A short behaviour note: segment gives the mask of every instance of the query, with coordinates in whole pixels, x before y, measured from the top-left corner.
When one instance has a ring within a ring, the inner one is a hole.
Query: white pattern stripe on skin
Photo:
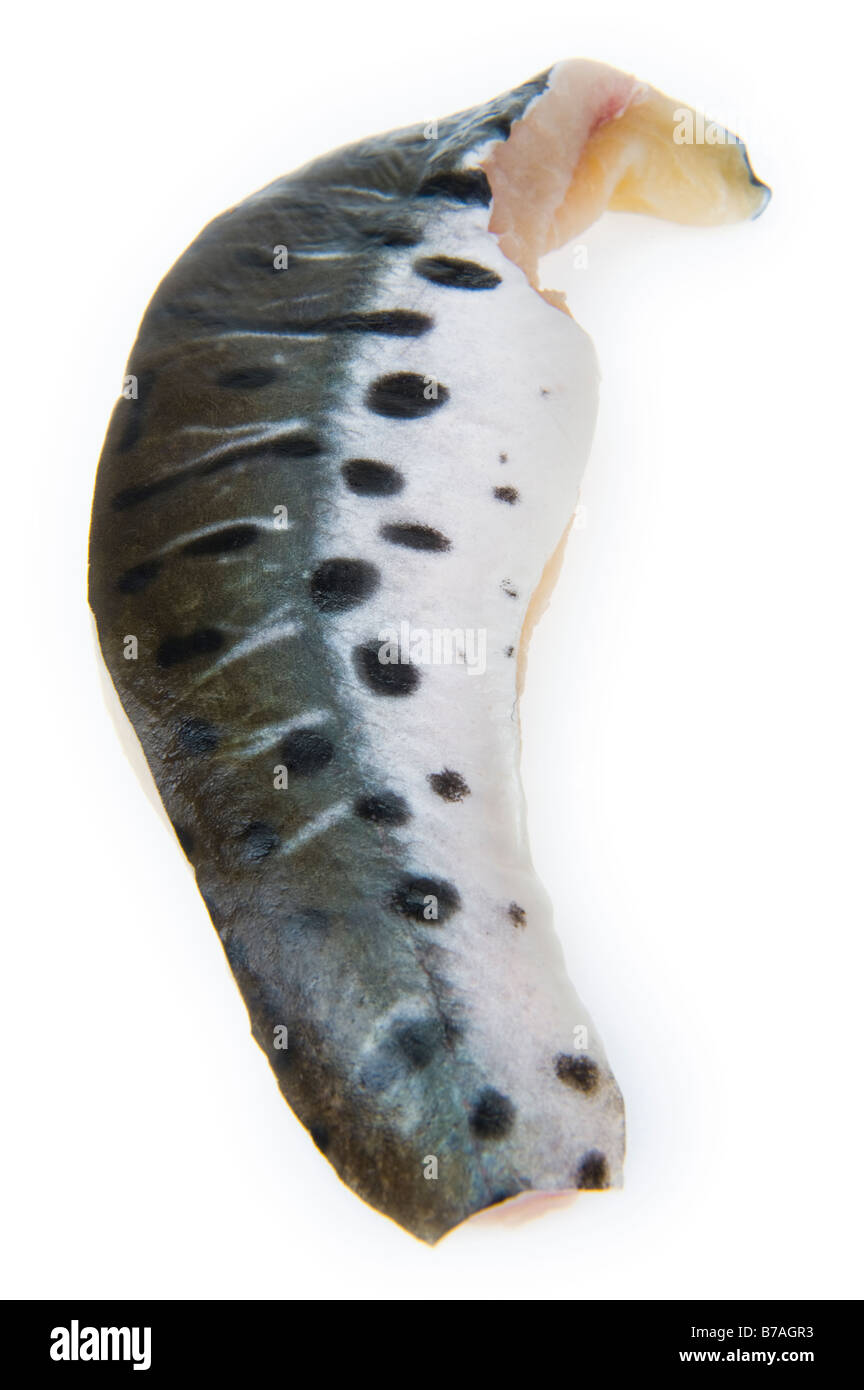
[[[250,432],[239,440],[232,440],[224,444],[215,446],[197,455],[176,460],[171,460],[172,466],[165,473],[153,478],[150,485],[157,485],[165,477],[178,477],[186,473],[194,474],[195,470],[208,464],[217,462],[222,458],[236,454],[238,463],[242,462],[247,452],[251,456],[257,446],[284,439],[290,440],[295,434],[301,438],[310,431],[308,426],[291,424],[262,432]]]
[[[282,844],[280,852],[284,854],[291,854],[349,814],[351,807],[349,801],[340,801],[323,811],[304,826],[293,836]]]
[[[277,535],[291,529],[295,524],[293,519],[280,520],[278,527],[274,523],[274,516],[232,516],[220,521],[211,523],[173,538],[153,554],[157,556],[165,556],[183,548],[201,538],[243,526],[254,526],[268,534],[272,531]],[[228,550],[223,553],[230,557],[232,551]]]
[[[402,195],[397,193],[388,193],[382,190],[359,187],[355,185],[333,185],[329,191],[334,194],[343,193],[355,194],[363,198],[370,198],[388,202],[401,199]]]
[[[320,261],[350,260],[368,254],[366,251],[351,251],[347,252],[295,250],[291,249],[288,253],[290,259]]]
[[[191,690],[197,690],[231,664],[272,643],[295,638],[301,634],[303,629],[299,626],[285,621],[256,631],[230,648],[222,657],[205,670],[200,673],[184,692],[184,699]]]
[[[235,434],[243,436],[259,436],[266,438],[279,435],[287,431],[310,429],[309,421],[294,419],[262,422],[257,420],[240,424],[221,426],[211,426],[200,424],[191,424],[183,426],[179,432],[186,434],[214,434],[220,436],[227,434]]]
[[[233,756],[251,756],[272,746],[287,734],[299,728],[309,728],[319,726],[332,718],[331,710],[316,709],[304,712],[292,718],[282,722],[265,726],[258,730],[252,738],[227,744],[225,749]]]
[[[193,348],[197,345],[208,346],[216,341],[226,341],[248,339],[292,339],[300,341],[314,341],[328,336],[331,330],[325,327],[302,330],[271,328],[256,329],[226,329],[205,338],[189,340],[188,346]]]

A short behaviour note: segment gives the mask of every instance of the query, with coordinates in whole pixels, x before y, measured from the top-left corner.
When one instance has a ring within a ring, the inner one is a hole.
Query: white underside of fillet
[[[369,786],[384,786],[406,797],[414,815],[401,834],[407,870],[454,883],[463,906],[446,924],[412,927],[428,933],[447,950],[446,975],[469,1020],[466,1044],[495,1087],[510,1098],[518,1113],[507,1145],[534,1187],[570,1186],[581,1155],[597,1147],[606,1155],[613,1183],[619,1181],[623,1142],[620,1100],[589,1018],[567,978],[547,896],[532,870],[519,771],[520,745],[516,686],[517,652],[528,602],[575,508],[596,418],[598,371],[592,342],[573,320],[543,300],[489,234],[487,208],[461,208],[440,213],[421,246],[398,254],[371,307],[417,309],[433,317],[435,328],[417,340],[370,338],[357,345],[352,382],[336,420],[342,458],[371,458],[398,467],[407,481],[401,494],[388,498],[357,496],[345,488],[329,515],[319,517],[320,561],[337,555],[374,562],[382,584],[370,600],[330,622],[331,642],[362,735],[356,752],[367,760]],[[465,664],[422,665],[420,688],[403,699],[373,694],[359,681],[349,657],[352,649],[407,621],[411,630],[468,630],[486,642],[486,672],[473,674]],[[389,420],[371,413],[364,403],[365,390],[381,374],[412,371],[444,383],[451,395],[444,407],[419,420]],[[495,289],[471,291],[429,284],[411,268],[417,256],[442,254],[477,262],[503,277]],[[452,542],[446,554],[406,549],[383,540],[378,531],[388,521],[434,526]],[[602,1069],[604,1080],[588,1097],[564,1084],[555,1073],[555,1058],[585,1051]],[[445,802],[430,786],[426,776],[448,768],[461,774],[471,791],[460,803]],[[512,505],[493,496],[501,485],[518,489],[519,499]],[[525,909],[525,926],[514,925],[509,904]],[[587,1027],[587,1046],[574,1046],[574,1028]]]

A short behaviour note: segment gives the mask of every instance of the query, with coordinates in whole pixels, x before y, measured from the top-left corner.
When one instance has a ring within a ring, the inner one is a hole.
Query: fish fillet
[[[160,284],[143,320],[100,460],[90,529],[90,600],[105,661],[197,881],[248,1009],[253,1030],[291,1107],[344,1181],[369,1203],[430,1243],[476,1212],[517,1195],[619,1186],[624,1152],[623,1102],[596,1030],[567,977],[548,899],[531,866],[519,769],[518,686],[529,633],[553,583],[595,425],[598,376],[594,348],[557,293],[539,291],[537,263],[611,207],[703,226],[756,217],[769,198],[735,138],[687,139],[691,112],[625,74],[583,60],[564,62],[492,102],[437,122],[360,141],[278,180],[209,224]]]

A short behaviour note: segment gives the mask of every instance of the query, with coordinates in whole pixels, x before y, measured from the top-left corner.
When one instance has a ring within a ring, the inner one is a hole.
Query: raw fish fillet
[[[531,866],[520,781],[518,699],[528,635],[553,583],[595,426],[598,375],[593,346],[558,294],[538,290],[538,261],[611,207],[704,226],[756,217],[769,198],[735,138],[692,139],[694,114],[620,71],[572,60],[477,108],[436,122],[360,141],[278,180],[209,224],[161,283],[144,317],[99,464],[90,537],[90,599],[107,668],[137,734],[283,1095],[341,1178],[365,1200],[429,1243],[477,1211],[521,1194],[620,1185],[625,1132],[622,1099],[596,1030],[566,975],[549,902]]]

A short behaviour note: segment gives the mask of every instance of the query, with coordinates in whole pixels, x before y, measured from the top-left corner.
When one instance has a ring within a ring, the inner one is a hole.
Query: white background
[[[568,1],[308,4],[148,2],[34,6],[6,42],[3,271],[4,447],[3,791],[8,816],[2,902],[2,1292],[15,1296],[547,1299],[861,1296],[862,549],[860,41],[854,7],[822,2],[803,25],[790,5],[727,0],[720,6]],[[102,437],[139,319],[158,280],[207,220],[260,185],[342,142],[482,102],[567,56],[596,57],[628,70],[739,131],[775,198],[759,223],[712,232],[609,214],[587,234],[588,268],[559,252],[547,272],[596,341],[604,375],[599,426],[583,492],[585,529],[574,533],[551,609],[535,635],[524,707],[525,775],[536,864],[553,897],[573,977],[600,1027],[628,1105],[629,1155],[623,1193],[589,1195],[530,1223],[485,1216],[428,1250],[344,1189],[279,1097],[182,854],[142,789],[106,712],[84,589],[88,509]]]

